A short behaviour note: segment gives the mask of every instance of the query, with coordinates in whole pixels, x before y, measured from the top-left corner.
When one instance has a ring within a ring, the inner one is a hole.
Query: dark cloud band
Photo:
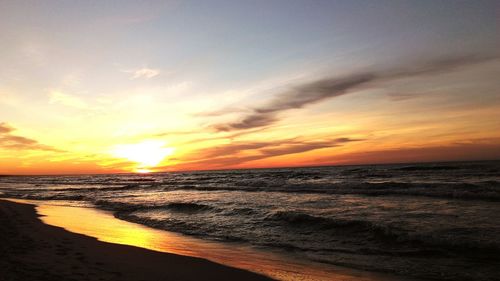
[[[497,56],[476,56],[470,55],[437,59],[424,64],[413,65],[408,67],[403,67],[387,71],[376,71],[359,73],[355,73],[345,77],[331,77],[299,85],[289,90],[278,95],[263,106],[257,107],[239,121],[227,124],[219,124],[212,127],[217,131],[225,131],[244,130],[248,129],[268,126],[280,120],[279,113],[288,110],[302,108],[309,105],[350,93],[359,88],[366,85],[376,86],[381,83],[393,80],[433,74],[437,74],[455,70],[459,68],[492,60],[497,59]]]

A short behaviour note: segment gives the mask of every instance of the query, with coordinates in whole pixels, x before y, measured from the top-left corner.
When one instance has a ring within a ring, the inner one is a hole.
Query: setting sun
[[[148,168],[154,167],[164,160],[168,156],[172,155],[174,148],[170,147],[165,147],[166,142],[162,141],[152,140],[149,140],[138,143],[132,144],[124,144],[116,145],[112,150],[112,155],[119,158],[123,158],[137,163],[138,165],[136,171],[142,173],[149,172]]]

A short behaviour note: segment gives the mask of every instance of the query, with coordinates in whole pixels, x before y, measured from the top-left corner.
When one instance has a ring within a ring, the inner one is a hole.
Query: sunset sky
[[[2,1],[0,6],[0,174],[37,174],[131,172],[403,162],[500,159],[500,97],[499,8],[498,1],[123,1]]]

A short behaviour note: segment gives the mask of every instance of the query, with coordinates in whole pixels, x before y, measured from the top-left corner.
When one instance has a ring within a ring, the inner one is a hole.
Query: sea
[[[242,244],[328,265],[342,266],[371,271],[380,271],[408,277],[435,280],[500,280],[500,161],[466,162],[345,166],[204,171],[126,174],[52,176],[0,176],[0,197],[36,200],[59,200],[71,205],[89,207],[110,211],[119,219],[209,240]]]

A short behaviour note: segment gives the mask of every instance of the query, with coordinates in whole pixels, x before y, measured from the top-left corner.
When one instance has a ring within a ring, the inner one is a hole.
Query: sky
[[[64,174],[165,171],[414,162],[500,159],[500,97],[499,6],[497,1],[382,1],[19,1],[1,0],[0,9],[0,174]]]

